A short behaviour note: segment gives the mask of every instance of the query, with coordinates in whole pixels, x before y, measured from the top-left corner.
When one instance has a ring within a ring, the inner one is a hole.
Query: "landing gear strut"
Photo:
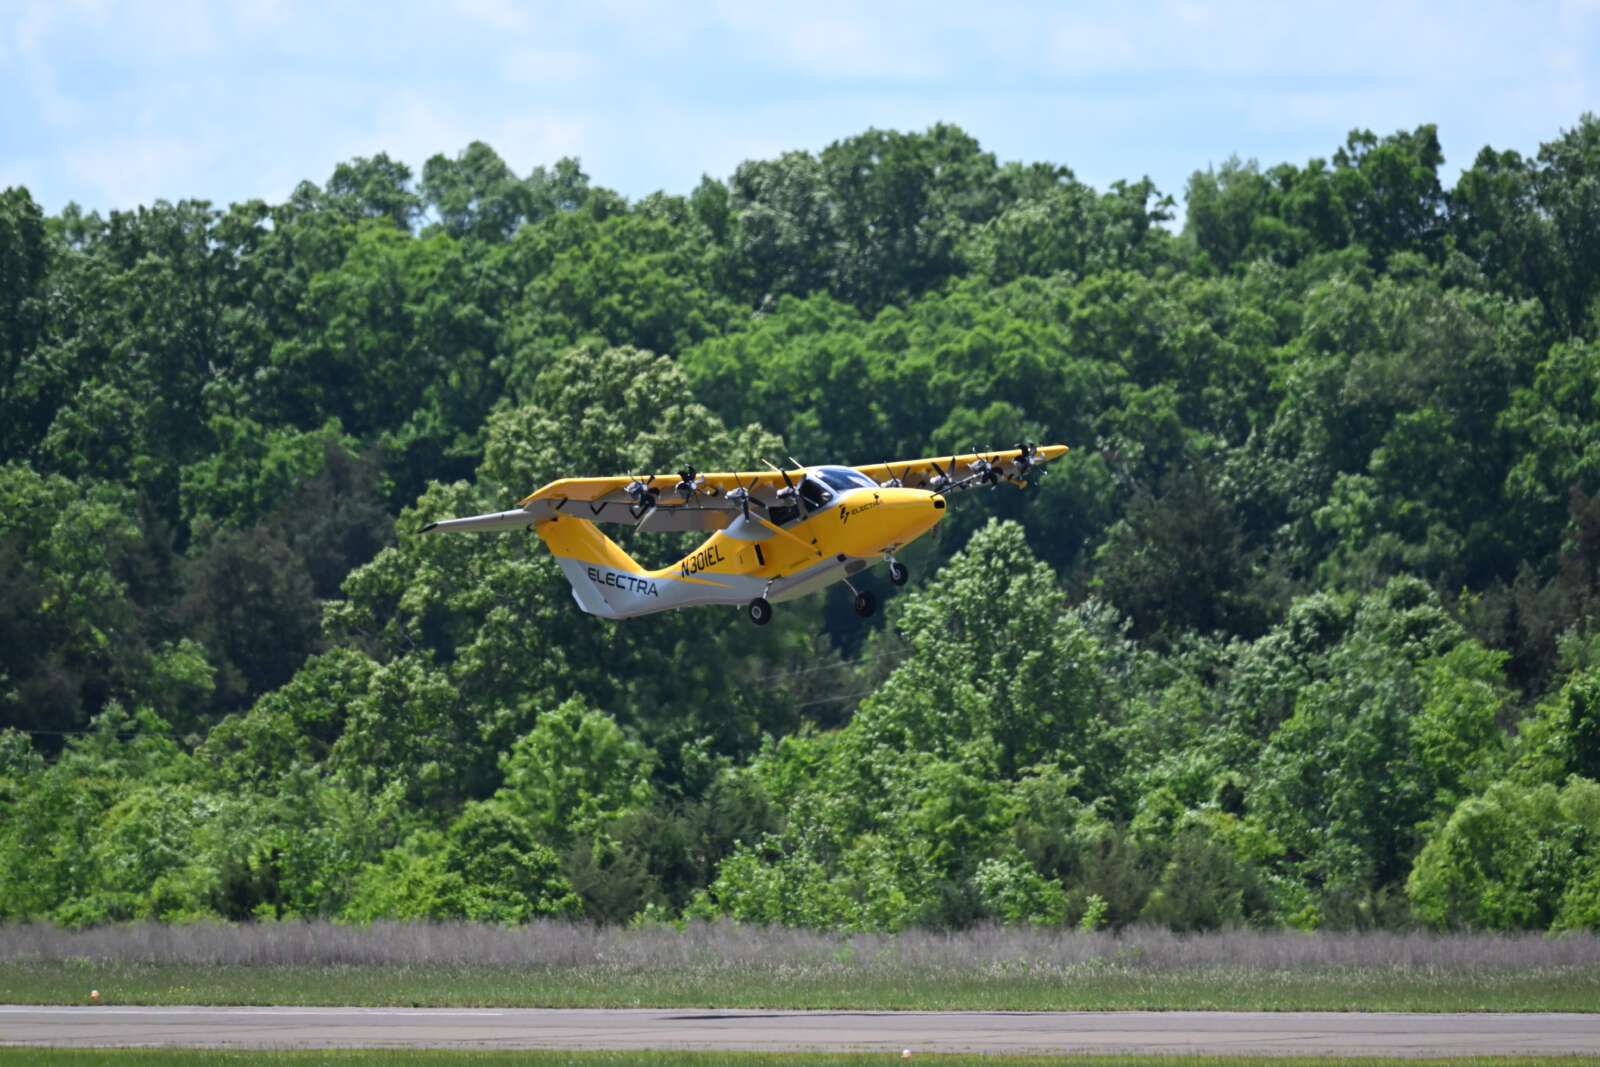
[[[757,626],[766,625],[772,619],[772,608],[769,602],[763,597],[756,597],[748,605],[750,621]]]

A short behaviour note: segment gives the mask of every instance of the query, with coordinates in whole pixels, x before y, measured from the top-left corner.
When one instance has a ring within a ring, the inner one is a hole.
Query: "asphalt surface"
[[[236,1008],[0,1006],[0,1044],[73,1047],[158,1046],[259,1048],[420,1047],[551,1049],[847,1050],[1012,1053],[1035,1052],[1387,1055],[1430,1057],[1531,1053],[1600,1055],[1600,1014],[1471,1014],[1144,1012],[1064,1013],[779,1011],[728,1010]]]

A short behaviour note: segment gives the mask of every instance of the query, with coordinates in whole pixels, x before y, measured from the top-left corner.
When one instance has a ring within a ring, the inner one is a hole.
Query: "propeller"
[[[1036,472],[1041,478],[1049,471],[1040,460],[1040,455],[1035,444],[1031,442],[1021,441],[1017,445],[1018,456],[1012,461],[1016,468],[1016,476],[1026,481],[1031,472]]]
[[[929,486],[935,493],[941,493],[956,487],[958,483],[954,473],[957,469],[957,458],[953,455],[950,460],[950,471],[946,472],[937,461],[932,461],[932,465],[937,474],[929,480]]]
[[[977,454],[974,461],[967,466],[975,473],[971,476],[980,483],[993,487],[1003,476],[1003,470],[990,459]],[[972,450],[976,454],[975,445]]]
[[[651,487],[656,475],[650,475],[642,479],[637,476],[624,488],[624,492],[629,496],[632,502],[629,506],[630,515],[636,520],[640,520],[646,513],[655,507],[659,494],[659,490]]]
[[[746,522],[751,521],[750,508],[752,504],[764,510],[766,506],[760,499],[752,496],[748,488],[744,486],[742,480],[736,471],[734,476],[736,480],[736,488],[727,492],[724,496],[725,499],[735,504],[740,508]]]
[[[673,490],[688,504],[700,491],[705,481],[704,477],[698,474],[692,465],[687,465],[684,469],[677,471],[680,480]]]
[[[784,489],[777,490],[776,495],[781,499],[787,502],[792,502],[796,496],[796,488],[787,471],[773,464],[765,459],[764,463],[782,476],[785,485]],[[794,463],[794,459],[790,456],[790,462]],[[798,470],[800,464],[795,464]]]
[[[903,485],[903,480],[905,476],[910,470],[909,465],[897,475],[887,461],[883,465],[886,471],[891,477],[879,483],[881,488],[901,488]]]

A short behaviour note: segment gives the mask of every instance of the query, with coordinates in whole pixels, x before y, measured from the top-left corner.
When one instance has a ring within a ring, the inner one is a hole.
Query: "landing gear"
[[[875,596],[871,591],[864,590],[856,592],[854,600],[854,611],[860,617],[865,618],[869,617],[875,612],[877,601]]]
[[[905,585],[909,578],[909,570],[905,565],[895,560],[890,560],[888,574],[890,582],[897,587]]]
[[[769,602],[763,597],[756,597],[748,605],[750,621],[757,626],[766,625],[772,619],[772,608]]]

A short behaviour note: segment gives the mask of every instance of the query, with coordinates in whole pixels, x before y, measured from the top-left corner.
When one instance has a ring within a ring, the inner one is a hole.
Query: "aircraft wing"
[[[521,507],[540,501],[552,503],[562,500],[625,505],[633,502],[625,489],[636,480],[644,486],[657,492],[659,507],[687,507],[673,491],[680,480],[678,473],[631,476],[568,478],[548,483],[520,502]],[[775,500],[776,490],[784,486],[782,474],[769,470],[756,472],[718,472],[697,475],[698,493],[692,506],[714,506],[731,509],[736,505],[720,501],[728,493],[741,485],[762,500]],[[790,479],[798,479],[798,473],[791,471]]]
[[[444,520],[424,526],[422,532],[486,532],[527,528],[560,514],[598,523],[627,524],[648,532],[712,531],[726,527],[740,511],[739,504],[726,498],[726,493],[741,485],[759,502],[767,506],[776,501],[776,490],[784,485],[781,475],[773,471],[697,474],[695,495],[687,501],[676,492],[679,474],[570,478],[550,482],[519,502],[516,509],[476,516]],[[654,507],[641,508],[637,499],[626,490],[637,481],[654,495]]]
[[[700,508],[715,510],[735,510],[736,505],[725,500],[726,494],[742,486],[754,497],[768,504],[777,502],[776,492],[786,485],[783,475],[773,470],[720,472],[697,475],[698,493],[687,503],[673,491],[680,480],[677,473],[628,476],[565,478],[547,484],[519,502],[524,508],[541,502],[560,509],[579,501],[593,508],[605,507],[608,516],[594,521],[633,521],[614,517],[613,507],[624,512],[633,501],[626,488],[637,481],[657,494],[657,510]],[[960,454],[853,467],[879,483],[898,476],[905,486],[929,489],[941,468],[959,482],[973,473],[972,466],[981,457],[1004,472],[1006,480],[1020,482],[1027,468],[1019,463],[1023,448]],[[1055,460],[1069,451],[1066,445],[1029,446],[1027,466],[1036,466]],[[789,478],[797,482],[801,472],[791,469]]]
[[[1056,459],[1070,451],[1066,445],[1047,445],[1027,448],[1027,459],[1023,460],[1024,448],[960,454],[861,466],[853,468],[880,483],[896,477],[905,487],[939,489],[939,477],[947,477],[959,483],[968,480],[976,481],[975,465],[983,459],[1001,473],[1001,480],[1019,486],[1025,485],[1027,471]]]
[[[777,503],[777,490],[784,486],[783,476],[775,471],[697,473],[695,494],[687,500],[675,491],[681,479],[677,473],[628,476],[561,479],[547,484],[520,502],[522,508],[544,508],[596,522],[630,524],[650,532],[681,531],[711,531],[726,527],[740,511],[740,505],[726,495],[741,486],[762,507]],[[652,498],[655,506],[641,510],[638,497],[628,492],[630,486],[642,487]],[[797,481],[800,474],[791,471],[790,478]]]
[[[743,487],[755,501],[770,507],[780,501],[776,493],[786,485],[783,474],[770,470],[696,474],[694,495],[687,499],[677,493],[679,474],[566,478],[550,482],[519,502],[518,509],[430,523],[422,532],[487,531],[526,528],[561,513],[593,522],[635,525],[646,531],[711,531],[726,527],[741,510],[738,503],[727,494]],[[997,475],[989,480],[1023,485],[1030,470],[1060,457],[1069,450],[1063,444],[915,459],[852,468],[880,483],[898,478],[903,486],[928,489],[959,488],[984,482],[979,474],[985,461]],[[654,506],[641,508],[639,490],[649,493]],[[798,482],[801,471],[789,471],[790,481]]]

